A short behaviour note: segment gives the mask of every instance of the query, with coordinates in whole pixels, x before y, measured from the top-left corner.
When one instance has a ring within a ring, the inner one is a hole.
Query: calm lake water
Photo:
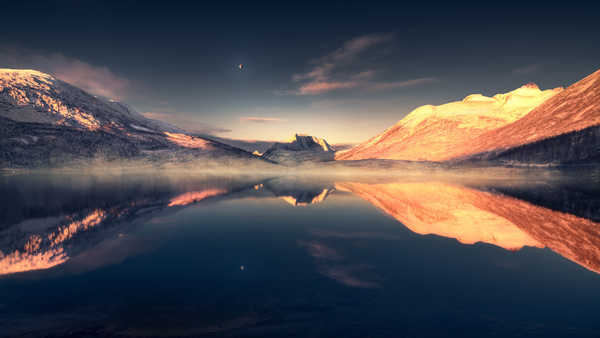
[[[0,176],[0,337],[194,337],[198,336],[259,337],[402,337],[485,336],[600,337],[600,183],[596,174],[534,173],[505,178],[459,177],[420,177],[389,179],[370,177],[221,177],[200,175],[138,174],[103,175],[23,174]]]

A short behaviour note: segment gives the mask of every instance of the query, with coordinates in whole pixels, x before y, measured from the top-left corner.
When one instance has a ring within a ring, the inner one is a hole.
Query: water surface
[[[600,188],[597,176],[555,172],[506,178],[422,177],[387,179],[379,177],[297,177],[291,176],[259,177],[153,174],[85,175],[45,174],[0,176],[1,198],[0,221],[0,336],[13,337],[61,336],[84,337],[245,336],[249,337],[306,336],[364,337],[515,336],[600,337]]]

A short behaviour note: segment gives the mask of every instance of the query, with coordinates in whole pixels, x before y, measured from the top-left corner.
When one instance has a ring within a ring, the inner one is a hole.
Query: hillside
[[[517,121],[492,131],[483,134],[474,139],[469,148],[463,148],[454,154],[457,157],[468,157],[478,153],[477,158],[488,159],[500,159],[519,162],[572,162],[588,160],[597,161],[600,156],[600,69],[594,73],[579,81],[545,102]]]
[[[32,70],[0,69],[0,117],[2,121],[0,139],[0,168],[25,168],[67,165],[73,161],[84,162],[91,159],[112,160],[139,160],[159,163],[230,158],[250,160],[258,160],[257,157],[246,151],[206,138],[192,135],[179,128],[163,122],[146,118],[124,103],[114,101],[95,96],[47,74]]]
[[[452,158],[468,149],[473,139],[487,132],[501,127],[518,120],[527,114],[534,108],[562,91],[562,87],[549,90],[541,90],[534,84],[528,84],[505,94],[498,94],[491,97],[487,97],[480,94],[473,94],[466,97],[461,101],[453,102],[437,106],[428,105],[422,106],[414,110],[404,118],[381,134],[349,150],[336,154],[337,160],[385,159],[423,161],[442,161]]]

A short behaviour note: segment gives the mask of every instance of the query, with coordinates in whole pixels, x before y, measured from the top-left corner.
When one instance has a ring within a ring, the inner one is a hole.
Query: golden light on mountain
[[[351,149],[337,153],[335,159],[344,160],[354,160],[378,158],[383,159],[429,161],[441,161],[450,159],[461,153],[465,147],[471,147],[471,140],[489,131],[497,129],[520,119],[536,107],[562,91],[562,88],[546,90],[541,90],[534,84],[527,84],[506,94],[499,94],[489,97],[479,94],[471,94],[460,101],[452,102],[437,106],[425,105],[417,108],[396,124],[377,136]]]

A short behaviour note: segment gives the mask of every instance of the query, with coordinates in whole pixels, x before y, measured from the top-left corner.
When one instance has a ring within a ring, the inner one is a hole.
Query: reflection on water
[[[301,262],[295,250],[300,249],[313,267],[313,271],[342,287],[386,292],[390,282],[410,281],[377,268],[389,259],[364,251],[381,242],[416,242],[404,234],[376,225],[385,223],[384,219],[361,209],[371,206],[391,217],[415,234],[455,239],[456,251],[462,245],[489,244],[502,251],[518,252],[528,248],[542,254],[546,248],[590,271],[600,274],[600,226],[594,206],[598,199],[598,181],[572,184],[568,193],[556,194],[560,183],[541,180],[535,183],[517,180],[510,184],[482,180],[461,182],[436,179],[381,181],[354,178],[236,177],[128,177],[67,177],[49,175],[37,177],[0,177],[4,194],[0,211],[0,276],[17,284],[25,277],[40,280],[90,272],[104,267],[121,264],[130,258],[159,251],[170,242],[167,236],[159,235],[149,240],[144,231],[156,232],[153,223],[163,229],[185,223],[181,218],[187,211],[194,210],[193,222],[215,222],[215,217],[227,218],[229,223],[246,224],[248,215],[254,215],[256,224],[277,224],[281,228],[297,226],[302,232],[286,246],[281,246],[272,230],[262,236],[275,236],[267,248],[269,257],[280,256]],[[250,311],[232,319],[220,319],[219,324],[208,324],[190,331],[168,331],[180,336],[221,332],[260,323],[264,319],[259,312]],[[138,323],[134,331],[118,331],[124,335],[152,335],[158,332],[148,328],[148,323]],[[224,247],[235,237],[237,227],[232,225],[230,237],[215,240]],[[198,245],[185,239],[177,239],[179,247],[192,249]],[[297,277],[310,275],[298,262]],[[319,288],[305,283],[294,288]],[[15,333],[21,325],[11,318]],[[214,210],[222,210],[218,216],[205,214]],[[428,254],[435,255],[438,249],[431,247]],[[0,313],[7,307],[0,302]],[[390,336],[394,329],[380,336]],[[404,267],[399,264],[396,268],[400,272]],[[30,318],[26,325],[36,321]],[[156,256],[155,261],[166,259]],[[268,293],[264,297],[277,297]],[[239,270],[249,274],[244,267]]]
[[[338,183],[335,188],[349,191],[365,199],[396,219],[416,233],[421,234],[432,234],[457,239],[460,243],[471,244],[482,242],[492,244],[510,250],[518,250],[525,246],[547,247],[566,258],[577,263],[590,270],[600,273],[600,224],[583,218],[537,206],[521,200],[498,194],[437,182],[424,183],[398,183],[380,184]]]
[[[209,180],[201,183],[208,186],[201,190],[195,190],[174,194],[170,189],[162,192],[150,189],[153,198],[143,195],[120,204],[53,217],[39,217],[21,220],[18,224],[2,225],[2,245],[0,253],[0,274],[5,274],[50,268],[65,262],[74,254],[86,249],[90,240],[73,242],[73,238],[79,236],[97,236],[106,230],[97,228],[105,224],[132,223],[139,218],[146,220],[157,217],[171,208],[196,204],[219,197],[226,199],[251,197],[268,199],[274,196],[294,206],[305,206],[323,202],[334,190],[351,193],[367,201],[417,234],[426,235],[431,234],[455,239],[464,244],[487,243],[509,250],[519,250],[525,246],[541,248],[547,247],[566,258],[592,271],[600,272],[600,225],[590,220],[540,206],[502,194],[479,190],[452,183],[431,181],[421,182],[365,183],[349,181],[321,181],[317,183],[295,178],[275,178],[259,182],[238,180]],[[307,244],[309,253],[327,251],[312,244]]]

